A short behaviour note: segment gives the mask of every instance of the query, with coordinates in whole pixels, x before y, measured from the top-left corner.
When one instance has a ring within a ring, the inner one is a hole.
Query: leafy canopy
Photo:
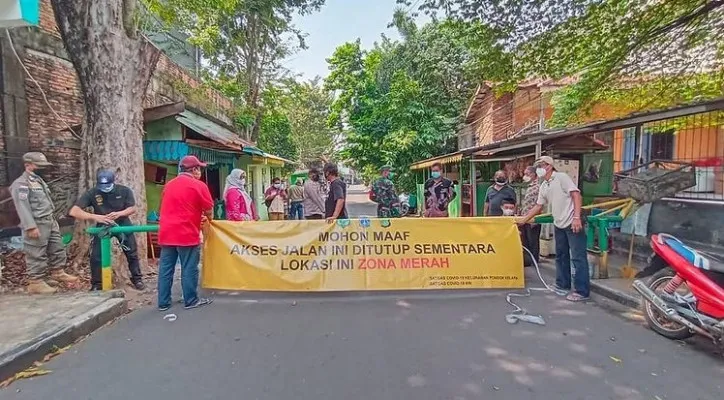
[[[330,73],[325,82],[326,88],[337,93],[329,118],[330,125],[343,129],[344,134],[341,155],[344,160],[370,178],[380,166],[388,164],[393,166],[404,190],[412,190],[414,181],[408,168],[411,163],[455,150],[456,128],[471,96],[483,76],[494,78],[509,73],[511,57],[498,42],[498,32],[479,23],[446,20],[430,23],[418,28],[409,15],[398,10],[393,21],[403,40],[393,41],[383,36],[370,51],[362,49],[359,40],[339,46],[328,60]]]
[[[574,121],[598,102],[612,102],[630,112],[659,106],[670,101],[680,102],[724,95],[724,83],[721,72],[724,55],[724,0],[487,0],[422,0],[418,9],[437,18],[441,16],[460,21],[480,21],[504,34],[501,43],[515,55],[514,72],[507,77],[511,87],[522,77],[552,78],[575,77],[577,82],[556,95],[557,108],[552,122],[560,126]],[[635,100],[628,104],[623,100],[627,98]],[[397,0],[409,5],[409,1]]]

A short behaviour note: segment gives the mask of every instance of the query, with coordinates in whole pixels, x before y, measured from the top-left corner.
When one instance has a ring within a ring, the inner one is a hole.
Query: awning
[[[511,161],[520,158],[535,156],[535,153],[527,153],[527,154],[496,157],[485,158],[473,159],[470,161],[478,163],[497,162]]]
[[[265,153],[260,149],[256,147],[252,146],[246,146],[243,148],[243,152],[250,155],[255,156],[264,156]]]
[[[237,149],[251,155],[264,155],[263,151],[259,149],[251,143],[240,138],[238,134],[223,126],[193,112],[188,110],[185,110],[175,117],[178,122],[197,133],[213,141],[221,144],[231,149]]]
[[[432,158],[415,163],[410,166],[410,169],[414,170],[423,169],[430,167],[435,163],[446,164],[455,163],[461,161],[463,157],[462,153],[458,152]]]

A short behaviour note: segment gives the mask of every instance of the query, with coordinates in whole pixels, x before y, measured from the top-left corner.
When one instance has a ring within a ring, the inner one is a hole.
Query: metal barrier
[[[87,229],[86,232],[91,235],[98,236],[100,240],[101,256],[102,286],[103,290],[112,290],[112,245],[111,240],[114,234],[141,233],[158,232],[159,225],[131,225],[129,226],[115,226],[110,228],[104,227],[92,227]],[[101,234],[108,234],[104,236],[99,236]]]

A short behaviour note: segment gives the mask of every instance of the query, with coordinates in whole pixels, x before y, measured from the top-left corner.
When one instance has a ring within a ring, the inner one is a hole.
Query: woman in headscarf
[[[227,176],[224,191],[225,210],[226,212],[226,219],[230,221],[258,221],[259,217],[256,208],[252,199],[246,190],[246,172],[240,169],[235,169]]]

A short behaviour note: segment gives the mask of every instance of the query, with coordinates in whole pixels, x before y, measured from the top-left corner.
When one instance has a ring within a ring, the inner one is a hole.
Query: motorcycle
[[[648,260],[647,267],[637,274],[633,286],[642,296],[644,300],[643,308],[645,320],[650,328],[662,336],[676,340],[687,339],[697,334],[707,337],[724,349],[724,260],[715,255],[693,249],[675,237],[667,234],[658,234],[651,237],[652,254]],[[651,277],[646,282],[641,278]]]
[[[409,195],[405,194],[406,193],[402,193],[398,196],[400,215],[402,216],[406,216],[409,214],[410,210]]]

